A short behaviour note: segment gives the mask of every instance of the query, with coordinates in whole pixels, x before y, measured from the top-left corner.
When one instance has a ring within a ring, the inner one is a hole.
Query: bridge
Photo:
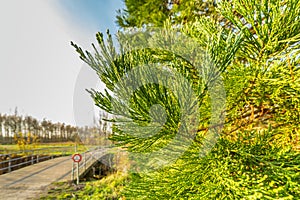
[[[77,164],[74,163],[70,156],[64,156],[51,159],[46,161],[35,163],[32,165],[0,175],[0,200],[11,200],[34,199],[38,199],[39,195],[44,191],[47,186],[54,182],[69,181],[75,181],[78,173],[78,176],[81,177],[85,175],[92,167],[96,163],[104,156],[108,155],[108,148],[95,148],[82,153],[82,160],[79,164],[77,169]],[[36,160],[30,160],[30,162],[36,162]],[[6,169],[7,167],[1,169]]]

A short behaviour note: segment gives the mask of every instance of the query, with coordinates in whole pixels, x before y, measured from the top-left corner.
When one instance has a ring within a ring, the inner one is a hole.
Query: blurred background
[[[89,95],[85,90],[91,88],[104,88],[99,82],[95,73],[79,59],[78,55],[70,44],[71,40],[85,49],[91,50],[91,43],[95,42],[95,33],[99,31],[104,33],[108,28],[111,33],[116,33],[118,28],[115,22],[116,11],[124,7],[123,2],[119,0],[31,0],[24,1],[14,0],[2,0],[0,3],[0,22],[1,26],[0,49],[0,113],[10,115],[16,112],[20,115],[29,115],[39,120],[46,118],[54,122],[59,122],[79,126],[91,125],[97,112]]]

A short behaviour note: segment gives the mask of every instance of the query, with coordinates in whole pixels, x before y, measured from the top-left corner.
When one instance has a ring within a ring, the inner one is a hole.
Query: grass
[[[47,148],[52,149],[54,149],[51,152],[50,150],[45,152],[44,151],[41,153],[47,153],[56,155],[61,153],[61,151],[57,150],[55,150],[55,148],[56,147],[64,147],[69,149],[65,152],[66,155],[70,155],[74,153],[75,151],[75,143],[71,142],[64,142],[60,143],[44,143],[28,145],[23,149],[26,150],[45,149]],[[0,143],[0,154],[6,154],[17,153],[24,150],[20,147],[20,146],[16,144],[2,145]],[[83,152],[87,150],[93,146],[79,145],[77,147],[77,152]]]
[[[78,185],[68,182],[61,182],[55,183],[49,186],[48,191],[38,199],[45,200],[52,200],[57,199],[66,200],[85,199],[83,200],[100,199],[126,199],[120,195],[123,191],[124,187],[128,181],[128,175],[120,172],[116,172],[105,177],[100,180],[95,180],[87,182],[82,183]]]

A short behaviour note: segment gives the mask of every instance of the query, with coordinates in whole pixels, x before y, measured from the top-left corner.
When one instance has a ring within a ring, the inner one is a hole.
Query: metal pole
[[[79,162],[77,162],[77,185],[79,185]]]
[[[92,167],[93,172],[93,176],[97,175],[95,174],[96,170],[95,172],[95,167]]]
[[[9,159],[8,168],[8,172],[11,172],[11,155],[9,155]]]
[[[74,162],[72,162],[72,168],[71,177],[71,181],[75,180],[74,179]]]
[[[31,163],[33,166],[34,162],[34,151],[32,149],[31,154]]]
[[[84,160],[85,170],[86,172],[86,153],[84,153]]]

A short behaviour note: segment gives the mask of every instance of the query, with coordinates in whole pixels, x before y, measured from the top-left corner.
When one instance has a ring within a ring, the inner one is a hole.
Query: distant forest
[[[12,144],[16,142],[16,138],[21,137],[35,143],[41,143],[64,142],[79,142],[87,144],[104,144],[107,142],[106,140],[110,133],[108,126],[108,122],[102,120],[108,118],[108,115],[104,113],[99,113],[99,120],[94,120],[94,125],[92,126],[79,127],[70,125],[63,123],[54,123],[44,118],[42,121],[40,121],[31,116],[21,116],[16,113],[11,115],[4,114],[0,114],[0,144]]]

